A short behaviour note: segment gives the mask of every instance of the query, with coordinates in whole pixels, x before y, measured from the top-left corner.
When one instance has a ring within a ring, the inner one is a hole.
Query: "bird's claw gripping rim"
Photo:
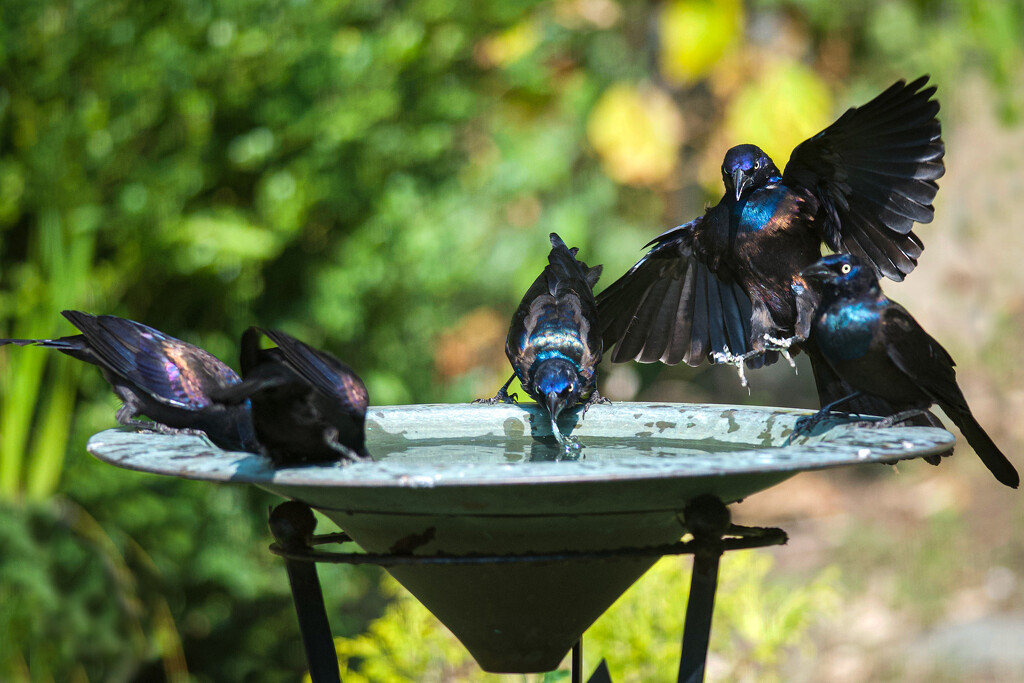
[[[488,399],[476,399],[471,402],[474,404],[494,405],[499,403],[510,404],[514,404],[518,403],[518,394],[514,392],[510,394],[502,387],[495,396]]]
[[[583,420],[587,412],[592,405],[599,404],[604,404],[611,405],[612,402],[607,398],[599,394],[598,390],[595,387],[590,396],[584,403],[582,411],[580,415],[580,420]]]
[[[843,423],[848,427],[856,427],[876,429],[891,427],[924,412],[920,410],[910,410],[886,417],[841,412],[825,409],[821,409],[813,414],[800,417],[795,421],[793,430],[787,438],[784,445],[790,445],[793,439],[809,435],[820,423],[830,418],[851,419],[856,418],[856,421]]]
[[[798,418],[794,424],[792,432],[788,436],[784,445],[790,445],[793,439],[808,435],[825,419],[834,414],[830,411],[823,409],[810,415],[806,415]]]

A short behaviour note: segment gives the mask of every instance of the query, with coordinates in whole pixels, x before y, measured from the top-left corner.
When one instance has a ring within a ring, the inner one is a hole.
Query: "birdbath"
[[[781,482],[802,471],[865,463],[885,463],[948,452],[955,440],[946,430],[918,427],[873,429],[837,421],[818,426],[810,436],[787,441],[796,420],[808,412],[791,409],[720,405],[617,403],[592,407],[583,420],[578,412],[563,416],[560,427],[578,437],[583,449],[570,457],[555,443],[545,411],[534,405],[420,405],[373,407],[367,414],[367,446],[375,461],[332,466],[273,469],[266,458],[253,454],[222,451],[196,436],[139,433],[120,428],[92,436],[87,449],[97,458],[120,467],[198,480],[253,484],[307,505],[329,517],[368,553],[411,560],[415,558],[540,555],[540,561],[461,563],[380,563],[456,635],[484,670],[495,672],[537,672],[555,669],[591,623],[656,561],[660,553],[615,553],[621,549],[661,548],[677,542],[689,530],[682,515],[691,501],[710,498],[728,505]]]

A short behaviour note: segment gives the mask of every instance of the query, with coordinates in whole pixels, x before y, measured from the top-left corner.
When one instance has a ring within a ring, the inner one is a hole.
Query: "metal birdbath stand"
[[[620,403],[593,407],[582,422],[577,414],[564,416],[562,430],[572,429],[584,448],[569,457],[554,444],[546,414],[534,406],[437,405],[372,408],[367,419],[367,444],[376,461],[345,466],[273,469],[261,455],[222,452],[199,438],[109,430],[93,436],[87,448],[101,460],[131,469],[209,481],[253,483],[292,500],[271,511],[272,552],[284,557],[313,683],[341,681],[316,563],[378,564],[405,586],[460,639],[484,670],[495,672],[537,672],[555,669],[571,648],[573,682],[582,681],[582,632],[662,555],[694,554],[678,679],[682,683],[703,681],[721,553],[786,543],[786,534],[778,529],[731,525],[728,505],[806,470],[870,462],[886,463],[950,451],[954,437],[944,430],[918,427],[873,429],[835,421],[818,426],[810,436],[790,440],[794,423],[806,410],[714,405]],[[316,536],[312,508],[331,518],[345,533]],[[321,545],[356,542],[366,553],[325,551]],[[603,664],[589,681],[611,681]]]
[[[341,681],[315,562],[359,565],[368,564],[387,567],[403,564],[465,565],[482,564],[570,562],[574,560],[627,556],[661,557],[668,555],[694,554],[694,561],[684,627],[684,634],[678,679],[679,683],[702,682],[708,648],[720,558],[723,552],[785,544],[788,536],[781,529],[746,527],[731,524],[728,508],[715,497],[707,496],[692,500],[684,512],[684,519],[693,530],[693,539],[666,546],[621,549],[587,553],[561,553],[522,555],[480,555],[416,557],[412,555],[327,552],[315,548],[320,545],[352,542],[345,533],[313,535],[316,522],[311,509],[303,503],[288,501],[277,506],[270,513],[270,528],[277,542],[270,546],[271,552],[284,558],[313,683]],[[582,683],[582,637],[572,648],[571,682]]]

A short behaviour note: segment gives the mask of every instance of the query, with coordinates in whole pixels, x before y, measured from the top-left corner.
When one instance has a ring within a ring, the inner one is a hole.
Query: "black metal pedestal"
[[[523,555],[450,555],[416,556],[409,554],[364,554],[329,552],[315,549],[319,544],[351,542],[351,538],[343,533],[314,536],[316,520],[309,507],[296,501],[283,502],[271,511],[269,524],[276,541],[269,550],[284,558],[313,683],[340,683],[340,673],[315,563],[372,564],[384,567],[411,564],[465,565],[565,561],[629,556],[634,557],[694,554],[694,563],[685,621],[679,671],[677,683],[699,683],[703,680],[716,592],[720,556],[726,551],[785,544],[788,538],[782,529],[743,527],[731,524],[728,508],[714,496],[704,496],[693,500],[684,510],[684,523],[694,538],[665,546],[586,552],[570,552]],[[577,642],[572,651],[572,683],[582,683],[582,642]],[[603,661],[587,683],[612,683],[607,668]]]
[[[285,556],[285,563],[310,672],[313,683],[341,683],[340,674],[334,645],[315,562],[299,560]],[[308,506],[292,501],[277,506],[270,513],[269,525],[279,547],[288,552],[309,550],[316,524],[315,517]]]

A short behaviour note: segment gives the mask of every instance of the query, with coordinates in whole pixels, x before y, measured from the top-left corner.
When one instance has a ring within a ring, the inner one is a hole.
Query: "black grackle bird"
[[[816,307],[807,324],[801,321],[799,326],[809,328],[810,339],[834,372],[852,388],[854,397],[858,392],[884,399],[895,409],[881,424],[894,424],[937,403],[961,431],[971,446],[998,481],[1015,489],[1019,484],[1019,474],[974,418],[956,381],[953,360],[938,342],[925,332],[907,310],[883,295],[873,268],[852,255],[835,254],[823,258],[800,273],[806,284],[802,296],[818,296]],[[804,431],[846,400],[841,398],[827,405],[800,428]]]
[[[249,404],[223,406],[210,401],[210,392],[242,381],[231,369],[207,351],[137,322],[109,315],[95,316],[84,312],[67,310],[61,313],[83,334],[47,340],[3,339],[0,344],[33,345],[56,349],[72,357],[98,366],[124,405],[116,413],[116,421],[166,433],[203,431],[215,445],[227,450],[257,451]],[[134,420],[139,414],[148,417],[155,422]]]
[[[331,355],[310,346],[283,332],[250,327],[242,335],[240,360],[243,382],[213,393],[214,399],[228,404],[251,400],[257,438],[275,465],[284,465],[364,459],[370,457],[365,448],[364,424],[368,401],[367,389],[354,371]],[[265,335],[278,346],[270,349],[260,349],[260,335]]]
[[[552,423],[553,434],[560,443],[566,443],[556,423],[561,412],[571,408],[584,399],[586,407],[596,402],[606,402],[596,389],[596,367],[601,359],[603,346],[597,324],[597,311],[592,289],[601,274],[602,266],[589,267],[576,258],[577,248],[569,249],[556,233],[550,233],[551,248],[548,258],[549,263],[528,290],[513,316],[506,341],[506,354],[515,372],[490,401],[514,402],[515,395],[509,395],[506,390],[514,378],[518,377],[525,391],[548,410]]]
[[[613,362],[629,361],[700,364],[705,358],[736,364],[742,374],[744,360],[753,368],[774,360],[791,344],[798,310],[790,285],[800,270],[819,259],[822,245],[861,256],[880,274],[900,281],[913,270],[924,246],[911,230],[914,223],[932,221],[932,202],[944,171],[938,102],[930,99],[935,91],[924,76],[908,84],[901,80],[864,105],[847,111],[829,127],[796,147],[783,173],[759,147],[744,144],[728,150],[721,170],[726,191],[720,202],[690,223],[665,231],[646,246],[655,245],[633,268],[597,296],[604,346],[617,345],[611,357]],[[822,404],[850,392],[808,348]]]

